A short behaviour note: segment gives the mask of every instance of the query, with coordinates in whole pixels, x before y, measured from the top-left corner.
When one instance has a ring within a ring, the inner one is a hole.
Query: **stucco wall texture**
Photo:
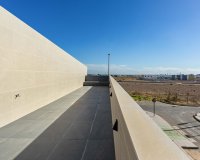
[[[55,100],[79,88],[83,85],[84,79],[87,72],[87,67],[61,49],[13,15],[0,6],[0,127],[1,127]]]

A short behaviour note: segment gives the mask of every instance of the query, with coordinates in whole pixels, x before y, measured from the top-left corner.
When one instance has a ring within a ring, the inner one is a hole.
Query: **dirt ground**
[[[136,98],[134,96],[141,98],[142,97],[146,97],[144,96],[149,97],[141,100],[150,100],[155,97],[159,100],[163,102],[180,105],[195,106],[200,106],[200,84],[198,83],[186,81],[167,81],[157,82],[141,80],[136,80],[136,78],[124,77],[115,77],[115,78],[124,89],[134,98]],[[188,155],[192,157],[193,160],[200,160],[200,154],[199,149],[183,149]]]
[[[178,81],[160,82],[143,81],[133,80],[129,81],[125,80],[118,80],[118,81],[123,88],[131,95],[138,95],[154,97],[163,102],[175,104],[186,105],[200,106],[200,84],[190,83],[186,83]]]

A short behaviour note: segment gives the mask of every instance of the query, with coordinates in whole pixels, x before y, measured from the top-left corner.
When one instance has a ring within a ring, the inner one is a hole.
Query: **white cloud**
[[[110,73],[113,74],[181,74],[179,73],[188,74],[199,74],[200,72],[200,68],[186,68],[168,67],[161,67],[163,66],[157,67],[146,67],[137,69],[127,65],[121,65],[111,64],[110,67]],[[88,73],[91,74],[107,74],[108,70],[108,68],[107,64],[87,64],[88,69]]]
[[[113,74],[135,74],[135,69],[132,68],[127,66],[128,65],[121,65],[111,64],[110,67],[110,73]],[[87,64],[88,69],[88,73],[91,74],[107,74],[108,72],[108,65],[106,64]]]

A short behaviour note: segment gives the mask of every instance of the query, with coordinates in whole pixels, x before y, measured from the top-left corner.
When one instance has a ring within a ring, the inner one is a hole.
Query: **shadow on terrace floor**
[[[22,152],[14,159],[19,160],[58,160],[113,160],[115,159],[111,117],[111,112],[109,96],[109,91],[108,87],[93,87],[73,105],[65,112],[50,126],[37,138]]]

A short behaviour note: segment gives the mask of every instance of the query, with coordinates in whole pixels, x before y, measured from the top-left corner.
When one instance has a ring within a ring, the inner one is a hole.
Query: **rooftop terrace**
[[[20,160],[105,160],[188,160],[191,159],[177,146],[166,135],[128,94],[112,77],[104,76],[87,77],[87,67],[36,31],[29,26],[1,7],[0,8],[0,66],[1,64],[0,76],[1,81],[0,90],[0,160],[9,160],[13,159]],[[112,128],[116,129],[113,132]]]
[[[0,159],[33,160],[38,159],[47,160],[56,159],[78,160],[93,159],[110,160],[115,159],[114,146],[112,128],[111,110],[109,96],[109,91],[108,87],[83,87],[70,94],[65,96],[46,106],[33,112],[18,120],[0,129]]]

